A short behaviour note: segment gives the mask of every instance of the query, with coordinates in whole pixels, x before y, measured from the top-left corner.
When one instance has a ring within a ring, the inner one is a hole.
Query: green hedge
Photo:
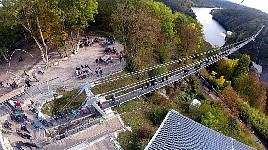
[[[247,122],[251,124],[256,131],[260,134],[264,141],[268,141],[268,117],[261,113],[261,112],[254,108],[251,108],[247,102],[244,102],[241,107],[241,112],[242,114],[245,118]]]

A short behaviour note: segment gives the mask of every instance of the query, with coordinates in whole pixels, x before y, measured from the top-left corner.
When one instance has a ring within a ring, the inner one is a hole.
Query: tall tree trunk
[[[16,16],[13,17],[15,17],[17,22],[23,26],[24,28],[25,29],[29,32],[32,38],[33,38],[37,45],[41,53],[41,56],[44,62],[47,64],[46,62],[48,62],[48,58],[49,57],[45,56],[43,49],[43,48],[36,37],[33,35],[30,24],[28,18],[29,17],[25,14],[24,13],[27,22],[27,26],[16,18]],[[40,29],[39,23],[39,19],[38,22],[38,26]]]
[[[45,48],[44,56],[45,60],[45,63],[47,67],[48,65],[48,47],[45,42],[44,39],[42,31],[40,25],[38,15],[36,18],[38,30],[39,30],[39,34],[40,34],[43,45]]]
[[[38,47],[41,52],[41,55],[44,62],[46,62],[45,55],[43,49],[41,45],[35,36],[32,36],[36,43]]]

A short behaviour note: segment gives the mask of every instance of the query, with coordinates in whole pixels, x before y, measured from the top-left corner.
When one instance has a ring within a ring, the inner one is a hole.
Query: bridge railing
[[[140,85],[136,84],[135,83],[133,87],[130,88],[133,89],[133,90],[122,95],[117,96],[116,100],[117,99],[120,103],[123,103],[129,100],[136,98],[160,88],[165,86],[169,84],[184,78],[189,75],[194,73],[206,67],[207,66],[212,64],[229,55],[235,51],[242,47],[251,41],[252,40],[251,38],[241,43],[233,48],[228,49],[223,52],[221,52],[221,55],[212,56],[213,60],[209,62],[205,61],[208,59],[204,59],[198,63],[197,64],[206,62],[204,65],[197,69],[196,70],[196,65],[192,67],[188,68],[189,73],[186,74],[186,75],[182,72],[176,73],[172,76],[166,81],[160,82],[156,85],[145,88],[140,88]],[[110,98],[107,102],[104,102],[105,105],[104,108],[111,107],[115,106]]]

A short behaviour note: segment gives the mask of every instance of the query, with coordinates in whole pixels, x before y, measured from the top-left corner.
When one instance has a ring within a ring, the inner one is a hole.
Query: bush
[[[136,132],[135,130],[136,134],[136,137],[141,140],[144,139],[151,139],[154,134],[155,129],[152,124],[146,123],[144,123],[141,129],[140,127]]]
[[[190,83],[189,81],[191,88],[191,92],[196,93],[198,92],[199,86],[199,82],[197,77],[193,75],[192,74],[189,78]]]
[[[164,108],[157,108],[155,109],[149,113],[149,119],[151,120],[154,125],[160,125],[168,112],[168,110]]]
[[[168,68],[165,66],[158,68],[152,70],[151,73],[152,78],[153,76],[157,76],[164,73],[168,71]]]
[[[249,104],[246,102],[244,102],[241,107],[241,112],[243,116],[244,116],[246,121],[252,125],[255,130],[259,133],[264,140],[264,141],[268,141],[268,117],[263,114],[256,109],[255,108],[251,108]]]

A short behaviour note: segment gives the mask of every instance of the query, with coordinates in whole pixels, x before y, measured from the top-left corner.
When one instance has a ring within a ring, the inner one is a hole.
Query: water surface
[[[202,8],[192,7],[192,9],[196,15],[197,16],[197,20],[203,25],[204,35],[205,40],[210,43],[213,47],[223,46],[225,43],[226,31],[218,22],[213,19],[212,20],[212,16],[210,13],[213,8]]]

